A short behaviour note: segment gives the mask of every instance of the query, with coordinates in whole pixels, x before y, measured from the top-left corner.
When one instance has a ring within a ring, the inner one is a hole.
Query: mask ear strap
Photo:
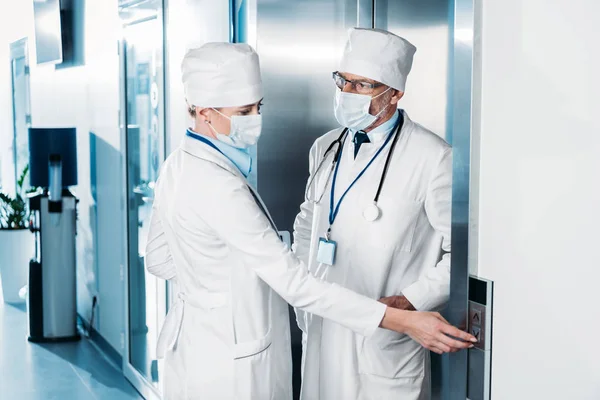
[[[231,118],[225,115],[216,109],[211,107],[212,109],[222,116],[228,119],[229,120],[231,120]]]
[[[390,90],[392,89],[392,87],[388,87],[388,89],[372,98],[373,99],[375,99],[381,96],[386,93]]]
[[[219,134],[209,121],[205,121],[206,123],[209,127],[215,134],[215,135],[219,135]]]
[[[380,112],[375,115],[376,118],[380,118],[379,117],[391,104],[392,103],[388,103]],[[372,98],[373,99],[374,99],[381,96],[393,88],[389,86],[387,90]]]
[[[392,104],[390,103],[384,107],[384,108],[374,117],[379,118],[379,116]]]

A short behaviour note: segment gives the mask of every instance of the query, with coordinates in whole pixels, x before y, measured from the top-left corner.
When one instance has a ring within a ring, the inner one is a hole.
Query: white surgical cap
[[[362,76],[380,82],[397,90],[404,91],[407,77],[411,69],[416,47],[406,40],[387,31],[375,29],[352,28],[349,32],[349,36],[341,62],[339,71]]]
[[[185,94],[188,104],[202,108],[213,107],[231,107],[248,105],[258,102],[263,97],[258,54],[248,44],[217,43],[208,43],[198,48],[189,50],[182,61],[182,78]]]

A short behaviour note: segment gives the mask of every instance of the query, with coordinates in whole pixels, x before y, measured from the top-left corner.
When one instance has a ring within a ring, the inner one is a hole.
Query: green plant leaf
[[[12,200],[8,195],[4,193],[0,193],[0,202],[1,200],[3,204],[4,203],[8,204],[12,202]]]
[[[28,200],[24,197],[23,190],[25,179],[29,171],[29,164],[23,170],[17,183],[18,190],[14,198],[11,197],[5,193],[0,193],[0,229],[20,229],[27,228],[30,214],[28,208]]]
[[[18,185],[19,190],[22,190],[25,180],[29,170],[29,165],[27,164],[24,168],[17,183]]]

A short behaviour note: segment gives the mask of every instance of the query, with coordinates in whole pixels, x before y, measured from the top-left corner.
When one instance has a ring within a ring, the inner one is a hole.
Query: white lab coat
[[[195,399],[227,399],[286,400],[292,398],[289,317],[286,301],[292,305],[334,320],[353,331],[368,336],[375,332],[385,312],[383,304],[340,287],[316,280],[280,239],[252,195],[245,179],[231,162],[218,151],[186,135],[181,146],[170,155],[163,165],[156,187],[146,257],[147,271],[165,279],[176,279],[181,292],[177,301],[169,311],[159,337],[157,349],[158,357],[165,356],[164,396],[166,400]]]
[[[389,170],[379,200],[379,206],[382,211],[380,219],[369,223],[362,216],[363,209],[373,201],[390,145],[385,149],[347,195],[340,208],[339,214],[333,225],[331,239],[337,242],[337,261],[331,267],[318,263],[315,257],[319,239],[327,231],[331,181],[326,179],[333,153],[329,157],[310,188],[311,198],[318,198],[325,188],[325,194],[319,203],[303,202],[294,227],[294,251],[309,267],[310,272],[323,280],[336,283],[372,298],[404,294],[418,310],[432,310],[446,302],[449,295],[452,160],[450,146],[436,135],[410,120],[404,112],[404,124],[389,166]],[[298,324],[303,331],[303,400],[375,399],[380,400],[420,400],[429,398],[428,352],[408,336],[381,329],[369,338],[360,337],[339,324],[297,310]],[[384,134],[380,134],[369,144],[363,144],[355,161],[353,143],[347,139],[342,156],[336,185],[335,202],[342,194],[383,143]],[[312,177],[328,146],[340,135],[340,128],[319,138],[310,151],[310,172]]]

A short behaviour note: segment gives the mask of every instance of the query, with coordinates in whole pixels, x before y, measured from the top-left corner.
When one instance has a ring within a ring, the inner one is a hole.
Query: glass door
[[[126,153],[127,227],[127,255],[128,262],[127,285],[127,328],[123,361],[125,374],[138,390],[148,398],[156,397],[159,392],[160,377],[156,355],[156,346],[158,335],[166,314],[167,306],[167,294],[165,281],[154,277],[145,270],[144,261],[146,242],[154,193],[154,186],[160,166],[165,157],[164,66],[163,3],[158,1],[128,2],[120,8],[120,15],[123,22],[123,44],[121,48],[122,70],[122,119]]]
[[[16,189],[16,182],[29,161],[28,129],[31,124],[29,93],[29,67],[27,53],[27,40],[26,38],[10,44],[10,52],[12,93],[13,115],[13,136],[14,182]],[[6,188],[12,190],[12,188]]]

